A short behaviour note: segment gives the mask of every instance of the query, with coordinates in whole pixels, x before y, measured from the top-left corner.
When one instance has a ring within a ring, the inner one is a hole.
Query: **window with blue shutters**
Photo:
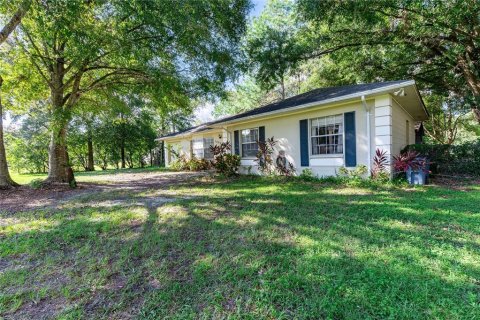
[[[259,140],[259,129],[257,128],[252,128],[250,129],[245,129],[241,131],[241,151],[242,157],[254,157],[257,155],[258,151],[258,145],[257,141]]]
[[[309,152],[308,147],[309,143],[308,141],[309,137],[308,132],[308,120],[306,119],[302,119],[304,120],[300,120],[300,146],[301,162],[301,166],[304,167],[309,166]]]
[[[355,112],[344,113],[345,139],[344,137],[345,143],[345,167],[354,167],[357,165],[356,152],[356,139],[355,116]]]
[[[341,114],[317,118],[310,120],[311,126],[311,154],[314,155],[343,154],[343,115]]]

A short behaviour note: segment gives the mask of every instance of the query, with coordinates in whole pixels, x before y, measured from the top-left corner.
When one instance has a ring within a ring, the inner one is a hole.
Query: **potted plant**
[[[408,151],[393,157],[393,167],[395,172],[405,173],[408,183],[410,184],[425,185],[428,181],[428,161],[417,152],[413,151]]]

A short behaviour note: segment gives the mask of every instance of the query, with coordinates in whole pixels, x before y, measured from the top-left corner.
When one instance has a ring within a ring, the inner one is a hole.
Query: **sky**
[[[202,123],[210,121],[214,119],[212,115],[214,108],[214,104],[210,103],[201,106],[195,110],[194,114],[197,122]],[[253,7],[250,13],[249,17],[251,18],[259,16],[262,11],[264,8],[268,0],[252,0]]]

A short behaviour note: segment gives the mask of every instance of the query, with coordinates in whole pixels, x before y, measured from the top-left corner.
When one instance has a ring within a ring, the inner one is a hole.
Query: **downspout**
[[[368,146],[367,159],[368,163],[367,166],[368,170],[368,174],[370,174],[371,170],[371,138],[370,119],[370,107],[368,107],[366,102],[365,95],[362,95],[361,98],[362,104],[366,112],[366,116],[367,136],[367,148]]]

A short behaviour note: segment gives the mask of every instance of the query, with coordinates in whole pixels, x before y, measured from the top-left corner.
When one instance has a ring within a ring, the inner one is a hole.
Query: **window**
[[[192,148],[193,156],[198,159],[202,159],[204,155],[203,143],[203,139],[195,139],[193,140],[192,141]]]
[[[204,154],[204,158],[207,159],[213,159],[213,154],[210,149],[211,146],[214,146],[214,139],[212,138],[204,138],[203,140]]]
[[[194,157],[198,159],[212,159],[213,155],[210,150],[210,146],[214,146],[214,139],[212,138],[200,138],[192,140],[192,152]]]
[[[252,129],[246,129],[241,131],[241,143],[242,157],[255,157],[258,151],[258,146],[257,142],[258,138],[258,128],[254,128]]]
[[[317,118],[311,120],[311,155],[343,154],[343,115],[339,114],[339,115]]]

